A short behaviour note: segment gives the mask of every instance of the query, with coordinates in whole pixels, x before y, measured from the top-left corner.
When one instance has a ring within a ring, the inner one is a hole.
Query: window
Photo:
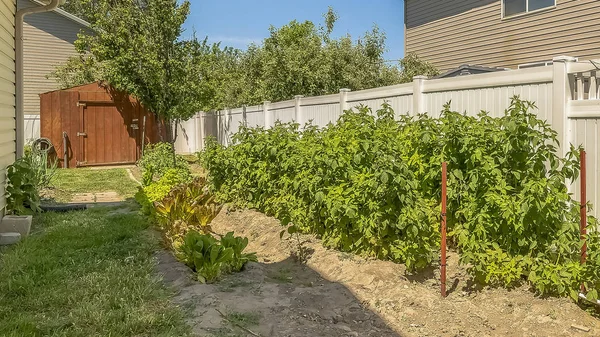
[[[556,0],[503,0],[504,10],[503,17],[508,17],[514,15],[533,11],[549,7],[554,7],[556,3]]]

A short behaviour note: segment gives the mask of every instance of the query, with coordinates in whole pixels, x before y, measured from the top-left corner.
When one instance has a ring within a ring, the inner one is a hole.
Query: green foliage
[[[234,232],[230,232],[221,238],[220,242],[223,247],[227,248],[231,248],[233,251],[232,259],[228,266],[231,271],[237,272],[241,271],[245,264],[250,261],[255,262],[257,261],[257,257],[255,253],[242,253],[248,244],[248,237],[235,237]]]
[[[335,39],[330,36],[334,29],[338,16],[330,7],[328,13],[324,15],[324,25],[318,25],[310,21],[299,22],[294,20],[283,26],[269,28],[269,36],[259,44],[251,44],[246,51],[226,49],[217,57],[216,67],[205,67],[205,85],[216,91],[217,95],[204,110],[218,109],[262,103],[264,101],[278,101],[290,99],[296,95],[315,96],[336,93],[342,88],[358,90],[401,83],[401,71],[397,66],[384,60],[386,35],[376,26],[356,40],[347,34]]]
[[[24,160],[27,161],[34,175],[35,185],[38,190],[49,186],[52,180],[56,174],[58,165],[58,160],[56,159],[53,160],[48,157],[48,153],[42,150],[38,150],[34,148],[30,148],[26,153],[25,151]]]
[[[31,163],[27,158],[19,158],[7,168],[6,201],[6,209],[8,213],[18,215],[26,213],[28,208],[35,212],[40,212],[40,199],[39,192],[37,187],[39,182]]]
[[[431,65],[410,54],[398,64],[384,59],[386,36],[376,25],[357,40],[346,34],[336,38],[331,37],[339,16],[331,7],[323,17],[325,21],[320,25],[309,21],[299,22],[295,20],[281,27],[270,26],[268,37],[259,44],[251,44],[245,51],[208,43],[208,38],[198,39],[194,36],[188,40],[181,39],[181,24],[188,15],[189,5],[187,1],[179,4],[174,0],[141,1],[76,0],[67,4],[73,11],[91,19],[94,35],[81,35],[77,44],[81,55],[73,58],[50,74],[64,87],[99,80],[106,80],[118,89],[134,94],[141,102],[166,120],[175,122],[187,119],[200,109],[204,111],[290,99],[296,95],[312,96],[337,93],[342,88],[358,90],[409,82],[414,75],[435,75],[439,73]]]
[[[412,82],[414,77],[419,75],[423,75],[429,77],[435,76],[439,74],[439,70],[434,66],[432,64],[421,59],[414,53],[408,53],[400,62],[401,70],[402,68],[400,83]]]
[[[188,183],[182,184],[171,189],[167,196],[159,201],[154,203],[154,210],[156,218],[164,233],[166,238],[175,248],[180,244],[184,236],[190,231],[198,231],[206,233],[211,232],[210,223],[219,213],[222,207],[219,203],[215,202],[213,194],[209,192],[205,178],[199,177]]]
[[[210,235],[202,234],[195,231],[191,231],[183,238],[183,243],[178,250],[178,258],[195,271],[198,275],[198,279],[204,283],[209,282],[214,282],[221,274],[223,263],[229,262],[233,256],[233,248],[226,248],[218,243],[218,241]]]
[[[155,144],[149,144],[145,149],[143,157],[139,160],[137,164],[140,168],[142,172],[142,183],[144,186],[148,186],[156,180],[161,178],[168,170],[175,169],[187,176],[190,176],[189,168],[186,161],[182,156],[173,154],[173,149],[171,144],[163,142]]]
[[[197,59],[201,53],[201,44],[194,38],[188,40],[182,39],[183,25],[189,14],[190,8],[190,1],[164,0],[151,1],[98,1],[96,11],[89,35],[81,33],[75,45],[83,57],[93,57],[92,64],[98,67],[101,77],[117,90],[133,95],[148,109],[167,122],[167,141],[174,142],[174,126],[181,120],[187,120],[202,108],[204,96],[201,86],[200,68],[196,67]]]
[[[177,168],[170,168],[161,176],[159,180],[148,185],[143,188],[143,190],[147,197],[150,202],[155,202],[162,201],[171,191],[177,185],[189,182],[192,178],[188,170]]]
[[[172,291],[155,277],[156,267],[155,253],[162,248],[156,237],[148,233],[148,221],[134,212],[125,204],[118,207],[101,207],[75,212],[45,212],[33,217],[35,232],[16,246],[0,251],[0,337],[18,337],[51,336],[55,337],[132,336],[192,337],[191,330],[186,323],[184,310],[173,302]],[[81,169],[74,170],[60,170],[62,172],[77,172]]]
[[[375,113],[364,107],[344,113],[337,122],[322,129],[309,125],[300,130],[299,125],[277,123],[272,129],[242,128],[233,138],[233,145],[226,148],[208,140],[200,159],[208,170],[211,184],[220,199],[258,209],[281,220],[284,226],[292,224],[301,231],[319,234],[327,246],[404,263],[412,270],[427,266],[438,259],[441,163],[448,161],[448,223],[450,243],[460,251],[460,262],[470,266],[469,271],[478,281],[493,285],[511,287],[528,281],[539,294],[572,295],[582,281],[586,283],[592,297],[599,288],[599,238],[597,230],[589,234],[590,260],[583,266],[579,266],[579,206],[568,193],[567,182],[577,178],[579,165],[577,149],[573,148],[564,158],[559,156],[556,132],[532,113],[534,104],[514,98],[511,105],[499,119],[484,112],[473,118],[453,111],[446,105],[440,118],[397,116],[387,104]],[[587,221],[590,228],[597,228],[597,220],[590,216]]]
[[[46,78],[55,80],[59,85],[61,89],[71,88],[77,86],[86,84],[101,80],[102,80],[102,76],[100,72],[100,68],[94,58],[88,55],[84,55],[80,55],[69,57],[65,63],[56,66],[54,70],[46,76]]]
[[[240,271],[247,262],[252,261],[256,261],[255,253],[247,254],[242,253],[248,242],[248,238],[235,237],[231,231],[219,241],[209,234],[201,234],[196,231],[190,231],[185,235],[182,245],[178,248],[177,253],[178,258],[195,271],[197,272],[199,280],[204,283],[206,282],[211,283],[218,279],[223,272],[227,273]]]
[[[433,196],[427,196],[418,189],[421,183],[417,161],[400,160],[412,156],[410,134],[401,132],[401,125],[394,120],[392,108],[385,106],[375,118],[367,108],[362,108],[356,113],[347,112],[338,122],[321,130],[309,125],[300,133],[297,124],[277,124],[269,130],[244,128],[234,138],[235,145],[225,148],[208,141],[206,151],[202,155],[203,164],[208,169],[211,182],[222,199],[259,209],[282,220],[284,226],[292,223],[302,231],[320,234],[326,246],[406,263],[410,269],[426,266],[436,259],[436,252],[439,246],[438,219],[436,210],[437,202]]]

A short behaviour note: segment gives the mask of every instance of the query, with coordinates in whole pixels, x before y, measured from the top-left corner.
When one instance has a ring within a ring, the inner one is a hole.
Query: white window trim
[[[545,11],[552,10],[557,8],[557,0],[554,0],[554,4],[555,5],[546,7],[531,11],[529,11],[529,0],[526,0],[526,11],[521,13],[515,14],[509,16],[505,16],[505,8],[504,10],[505,4],[505,0],[501,0],[501,19],[503,20],[507,19],[506,20],[520,17],[528,15]]]

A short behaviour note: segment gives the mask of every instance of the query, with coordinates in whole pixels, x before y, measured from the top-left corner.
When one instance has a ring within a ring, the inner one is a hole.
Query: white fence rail
[[[523,99],[534,101],[538,108],[537,112],[540,118],[548,121],[557,132],[563,151],[569,150],[564,144],[583,145],[588,153],[588,199],[595,205],[600,205],[600,146],[600,71],[590,62],[575,62],[574,57],[556,57],[551,66],[506,71],[442,79],[428,79],[417,76],[412,83],[403,84],[353,92],[342,88],[338,94],[315,97],[297,96],[291,100],[233,109],[209,113],[200,112],[195,118],[182,124],[184,130],[196,129],[194,135],[178,142],[177,151],[184,153],[202,150],[205,137],[213,136],[223,145],[231,144],[231,135],[237,131],[240,125],[271,127],[277,119],[283,122],[295,121],[301,124],[311,121],[315,125],[324,126],[337,120],[343,111],[362,104],[377,110],[385,102],[389,103],[398,115],[424,113],[438,116],[445,103],[450,102],[453,110],[475,115],[482,110],[488,111],[494,116],[500,116],[509,105],[511,96],[518,95]],[[578,197],[578,184],[574,184],[570,190]],[[595,208],[593,212],[598,217],[600,212]]]

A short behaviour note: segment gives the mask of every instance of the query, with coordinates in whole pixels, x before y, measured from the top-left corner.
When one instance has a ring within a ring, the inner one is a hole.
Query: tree
[[[98,65],[94,58],[88,55],[78,55],[69,58],[65,63],[56,67],[55,70],[46,76],[48,78],[54,79],[59,85],[61,89],[69,88],[97,81],[103,79]]]
[[[116,89],[133,95],[146,107],[167,123],[167,141],[173,143],[177,136],[173,129],[179,121],[188,119],[201,109],[205,96],[199,83],[201,74],[197,66],[197,61],[203,52],[203,45],[197,39],[181,40],[182,26],[189,13],[190,4],[187,0],[178,5],[178,0],[154,0],[144,3],[134,0],[123,0],[116,4],[99,3],[98,11],[106,14],[98,17],[92,25],[93,34],[81,35],[76,45],[81,54],[89,53],[99,67],[102,78]]]
[[[199,41],[195,37],[187,41],[177,40],[181,33],[181,24],[187,15],[188,5],[177,6],[174,0],[106,0],[75,0],[80,2],[93,1],[95,13],[93,26],[97,32],[97,37],[82,38],[81,51],[91,50],[91,55],[72,59],[52,74],[62,85],[78,85],[77,81],[106,80],[115,86],[135,94],[149,107],[172,120],[184,119],[189,116],[187,112],[176,116],[155,104],[167,102],[165,95],[183,103],[184,111],[199,110],[208,111],[272,101],[288,100],[297,95],[313,96],[336,93],[342,88],[359,90],[408,82],[416,75],[434,76],[439,72],[434,67],[411,53],[399,63],[384,59],[386,35],[376,26],[355,41],[349,35],[331,38],[338,16],[331,7],[324,16],[324,23],[318,26],[309,21],[301,22],[295,21],[278,28],[272,26],[268,37],[260,44],[253,44],[245,51],[208,43],[206,39]],[[183,92],[193,100],[177,99],[176,92]],[[175,22],[165,21],[166,26],[160,26],[165,17],[175,17]],[[185,107],[190,103],[195,108],[190,110]],[[176,8],[186,11],[183,16]],[[157,9],[158,5],[169,9]],[[172,102],[166,105],[178,106]],[[110,5],[109,1],[119,4]],[[167,38],[158,38],[166,34]]]
[[[349,34],[338,38],[331,38],[338,16],[330,7],[324,18],[324,25],[317,26],[310,21],[300,22],[295,20],[279,28],[271,26],[269,36],[259,45],[251,44],[246,52],[225,53],[226,61],[220,60],[228,65],[225,72],[222,67],[211,68],[203,79],[214,84],[210,86],[219,94],[210,103],[207,110],[256,104],[266,101],[278,101],[290,99],[296,95],[313,96],[336,93],[342,88],[358,90],[409,82],[416,73],[429,76],[437,74],[435,68],[411,54],[402,63],[401,67],[384,59],[386,35],[376,26],[355,42]]]
[[[414,76],[423,75],[430,77],[435,76],[439,74],[439,70],[434,66],[430,63],[422,60],[414,53],[408,53],[400,62],[400,64],[402,69],[400,81],[403,83],[410,82],[412,81]]]
[[[130,0],[69,0],[60,8],[90,23],[94,23],[105,14],[102,10],[108,7],[114,7],[126,3]],[[147,0],[136,0],[137,5],[141,7],[147,5]]]

